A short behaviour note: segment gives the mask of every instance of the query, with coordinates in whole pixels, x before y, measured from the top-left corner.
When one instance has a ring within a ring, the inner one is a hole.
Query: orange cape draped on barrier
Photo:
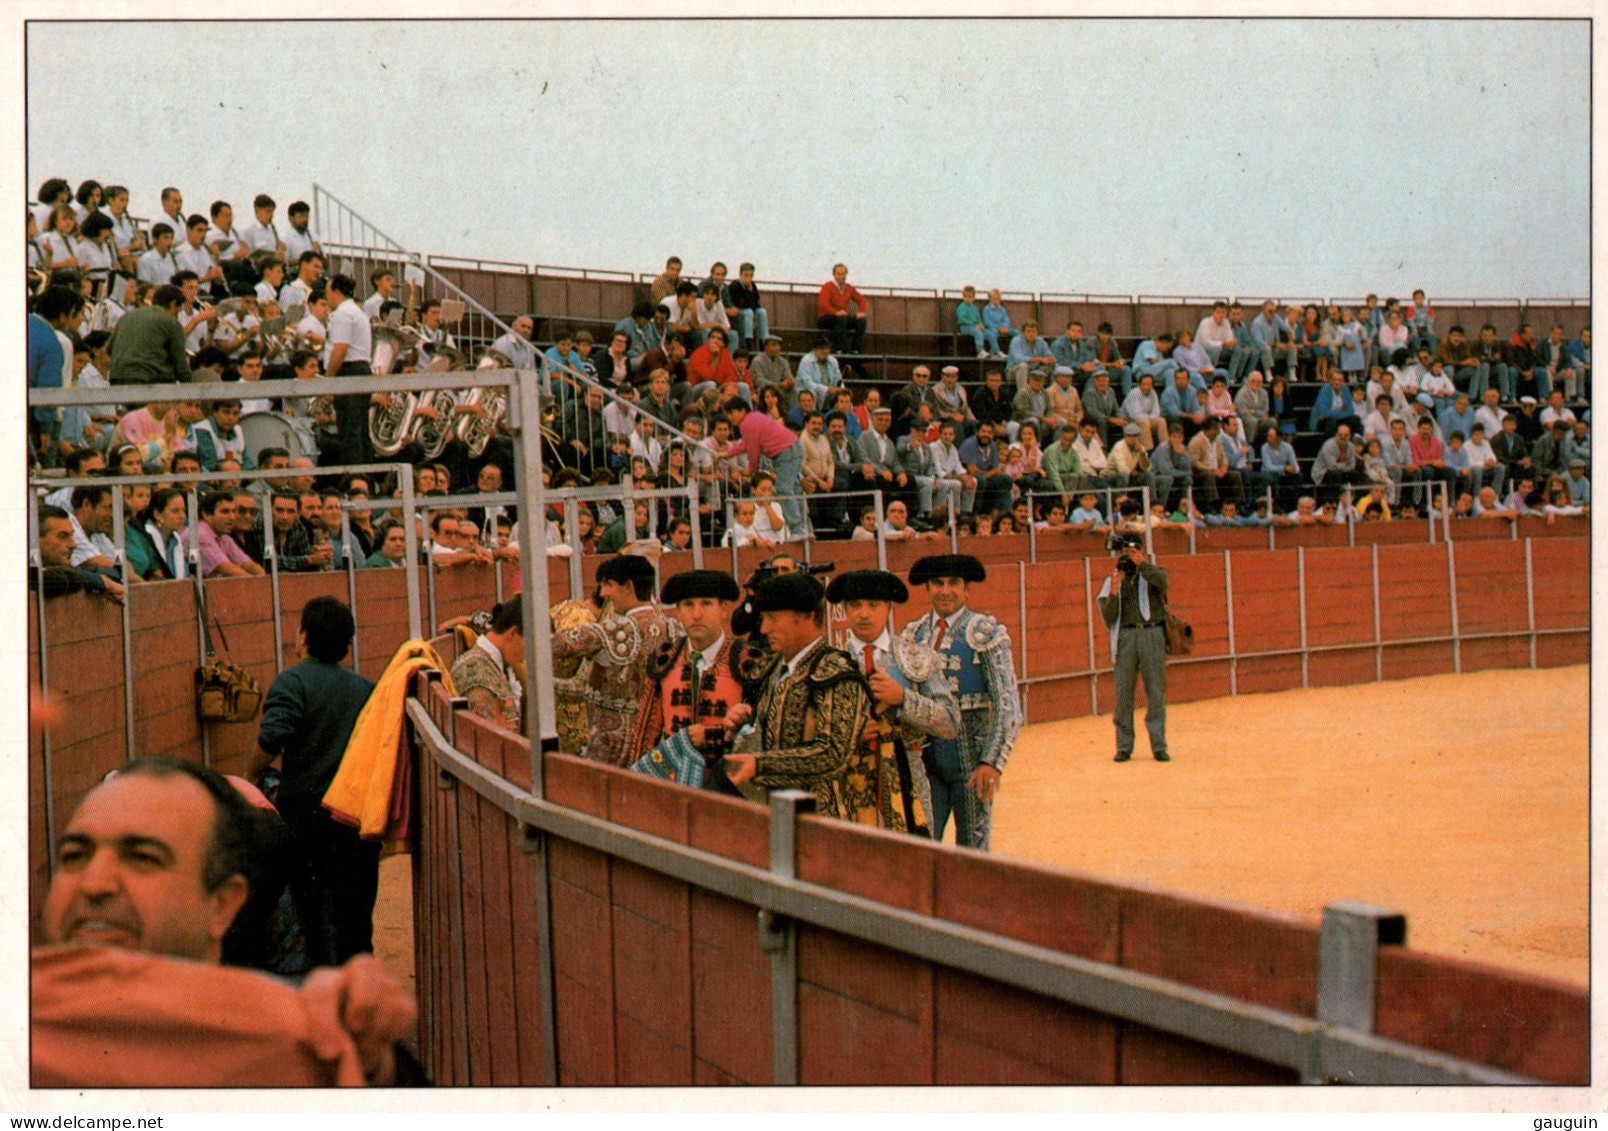
[[[405,703],[414,674],[425,669],[441,670],[448,695],[456,695],[447,666],[432,646],[421,639],[410,639],[397,650],[357,719],[339,769],[323,799],[323,805],[334,819],[358,828],[362,837],[381,838],[391,843],[405,840],[412,784],[411,763],[406,746]]]
[[[363,1086],[365,1076],[354,1045],[347,1036],[336,1059],[321,1059],[309,1043],[310,1021],[299,989],[263,973],[114,948],[71,945],[34,948],[31,955],[31,1083],[34,1088],[265,1087]]]

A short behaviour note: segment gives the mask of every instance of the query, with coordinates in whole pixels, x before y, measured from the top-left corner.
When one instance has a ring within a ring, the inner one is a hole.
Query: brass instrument
[[[481,387],[470,390],[461,403],[466,407],[481,407],[487,412],[486,417],[472,412],[462,414],[456,422],[453,430],[457,437],[465,446],[470,457],[476,458],[483,454],[491,439],[496,432],[505,414],[507,398],[505,389],[501,387]],[[483,363],[477,368],[489,368]]]
[[[478,370],[485,369],[515,368],[513,360],[497,349],[488,347],[479,360],[475,368]]]
[[[415,415],[419,400],[415,393],[393,394],[389,406],[371,404],[368,417],[370,443],[377,456],[395,456],[411,441],[411,432],[418,420]],[[399,353],[408,343],[408,335],[383,325],[373,328],[373,355],[370,368],[377,376],[391,373]]]
[[[433,460],[438,458],[455,431],[456,423],[454,415],[457,404],[456,394],[450,389],[434,389],[417,398],[417,405],[434,409],[440,415],[434,418],[418,415],[415,408],[405,437],[419,445],[426,460]]]

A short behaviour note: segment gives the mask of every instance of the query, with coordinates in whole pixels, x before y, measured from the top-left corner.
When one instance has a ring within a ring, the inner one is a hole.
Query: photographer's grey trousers
[[[1159,624],[1142,628],[1124,627],[1120,629],[1114,663],[1116,702],[1114,717],[1118,754],[1133,754],[1135,734],[1133,719],[1135,687],[1140,676],[1144,679],[1147,701],[1145,721],[1153,754],[1166,753],[1165,720],[1166,668],[1165,629]]]

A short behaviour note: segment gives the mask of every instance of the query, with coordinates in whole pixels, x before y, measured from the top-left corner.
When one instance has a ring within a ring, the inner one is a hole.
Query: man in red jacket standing
[[[839,262],[833,268],[833,279],[822,286],[818,299],[818,327],[832,336],[835,350],[841,354],[863,354],[869,302],[860,292],[846,281],[847,266]]]

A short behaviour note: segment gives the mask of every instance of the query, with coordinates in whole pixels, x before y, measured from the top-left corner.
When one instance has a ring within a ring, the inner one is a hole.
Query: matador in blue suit
[[[919,559],[910,570],[910,585],[925,586],[932,611],[906,626],[902,634],[941,653],[950,688],[959,702],[961,722],[956,739],[933,738],[925,755],[933,802],[933,836],[941,840],[951,812],[957,821],[956,844],[988,851],[991,826],[991,805],[1005,766],[1023,725],[1009,635],[1005,627],[992,617],[968,608],[969,585],[987,580],[983,563],[969,555],[936,555]]]

